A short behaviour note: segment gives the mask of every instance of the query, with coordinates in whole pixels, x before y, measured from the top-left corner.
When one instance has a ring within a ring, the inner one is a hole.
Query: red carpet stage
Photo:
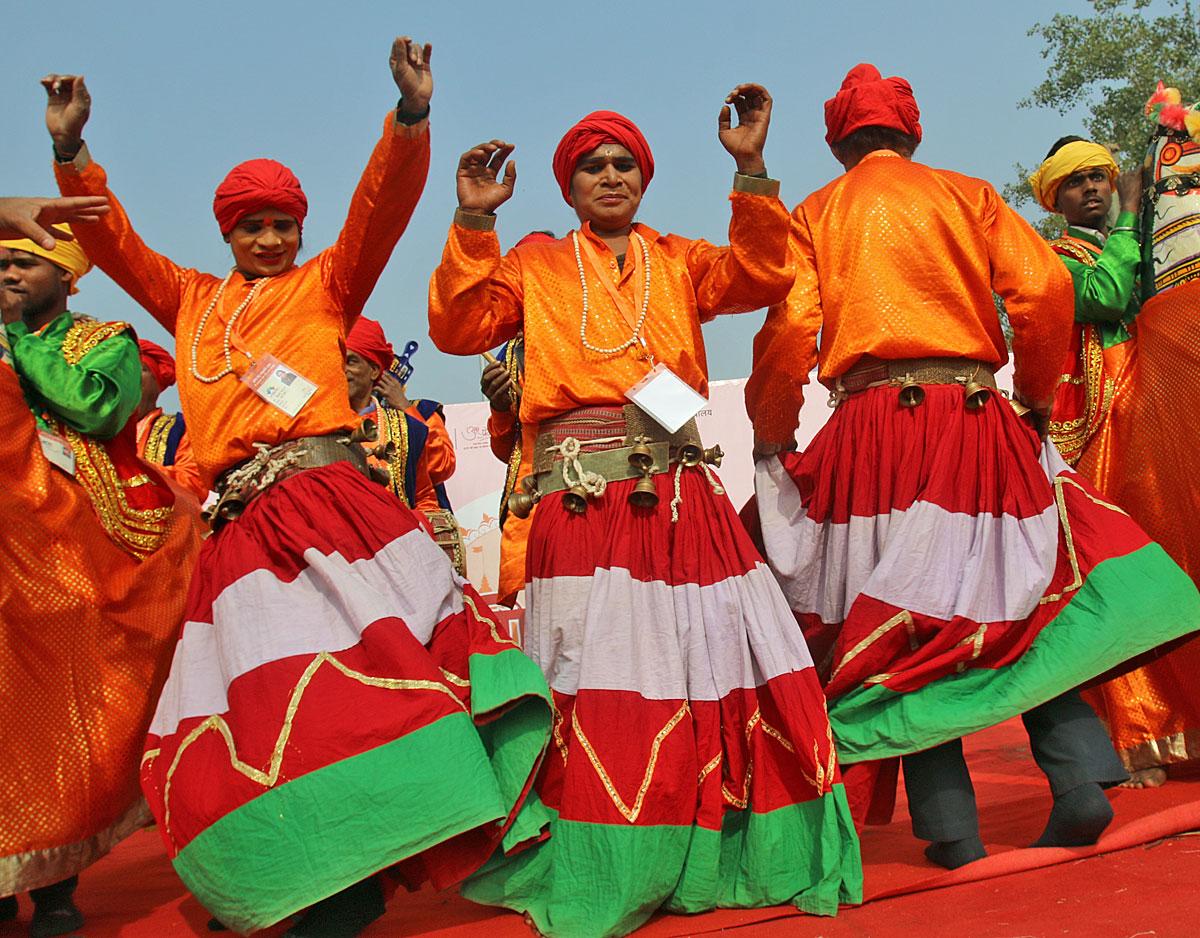
[[[808,918],[788,908],[719,912],[693,917],[659,916],[637,934],[653,938],[733,932],[738,936],[821,936],[825,938],[888,938],[892,936],[962,936],[972,938],[1045,938],[1050,935],[1095,938],[1189,938],[1200,933],[1200,839],[1186,834],[1200,828],[1200,778],[1174,779],[1158,790],[1115,790],[1111,795],[1117,818],[1103,840],[1094,849],[1017,849],[1038,837],[1050,807],[1049,791],[1033,764],[1019,720],[971,737],[966,746],[980,805],[982,834],[991,856],[956,872],[939,871],[922,857],[922,845],[911,837],[902,800],[891,826],[868,829],[863,836],[867,901],[862,907],[844,909],[837,919]],[[163,854],[156,831],[142,831],[82,875],[77,899],[89,922],[81,934],[90,938],[159,938],[163,936],[207,936],[207,913],[183,889]],[[530,938],[520,915],[476,906],[451,893],[397,894],[386,917],[366,931],[365,938],[392,936],[473,936]],[[20,922],[0,924],[0,938],[25,936],[30,906],[23,896]]]

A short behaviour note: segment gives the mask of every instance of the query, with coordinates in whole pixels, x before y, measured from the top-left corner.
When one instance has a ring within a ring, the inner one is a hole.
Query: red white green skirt
[[[976,412],[965,409],[958,386],[929,386],[922,406],[901,408],[894,388],[871,389],[844,402],[805,452],[759,461],[755,486],[767,557],[811,645],[829,700],[829,711],[842,760],[851,764],[916,752],[1005,720],[1113,668],[1131,657],[1200,627],[1200,596],[1191,580],[1124,512],[1104,499],[997,396]]]
[[[813,913],[833,915],[841,902],[861,901],[861,869],[858,844],[841,783],[823,697],[807,648],[776,582],[751,544],[733,508],[695,468],[682,473],[679,520],[671,523],[672,475],[655,476],[660,502],[655,509],[633,508],[627,500],[635,481],[616,482],[580,516],[567,512],[558,493],[543,499],[534,515],[528,548],[525,650],[547,675],[555,705],[553,741],[524,815],[536,809],[549,824],[549,839],[513,857],[498,857],[463,886],[463,894],[474,901],[526,911],[542,934],[571,937],[628,934],[657,910],[676,912],[791,904]]]
[[[505,836],[509,845],[525,835],[510,826],[550,738],[550,715],[545,682],[405,506],[344,463],[295,474],[255,499],[244,514],[205,543],[192,584],[182,636],[151,727],[142,768],[143,787],[179,876],[211,913],[240,932],[263,928],[386,867],[404,861],[408,878],[430,878],[438,887],[456,883],[482,864]]]

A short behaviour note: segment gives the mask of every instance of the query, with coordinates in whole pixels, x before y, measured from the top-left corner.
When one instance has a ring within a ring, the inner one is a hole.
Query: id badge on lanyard
[[[272,355],[268,354],[253,360],[252,366],[238,379],[246,384],[262,399],[290,417],[295,417],[317,390],[317,385],[307,379]]]
[[[708,404],[707,400],[676,375],[665,364],[657,363],[650,372],[626,392],[626,397],[669,432],[674,433],[695,416]]]
[[[44,455],[48,462],[55,466],[68,475],[74,477],[76,470],[76,461],[74,452],[65,438],[48,430],[38,429],[39,442]]]

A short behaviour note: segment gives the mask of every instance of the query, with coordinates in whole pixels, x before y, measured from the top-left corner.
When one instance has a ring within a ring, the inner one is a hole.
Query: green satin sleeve
[[[102,341],[75,365],[68,364],[63,357],[59,343],[47,341],[41,336],[30,334],[24,323],[17,322],[7,326],[15,366],[32,401],[52,412],[77,431],[101,439],[109,439],[117,435],[135,411],[141,399],[141,368],[138,348],[131,332],[127,331]]]
[[[1075,294],[1075,318],[1078,323],[1115,323],[1137,312],[1138,306],[1135,300],[1135,290],[1140,258],[1140,245],[1132,232],[1118,231],[1109,236],[1093,268],[1068,257],[1063,259],[1072,276]],[[1118,217],[1116,227],[1134,227],[1138,223],[1134,213],[1123,212]]]

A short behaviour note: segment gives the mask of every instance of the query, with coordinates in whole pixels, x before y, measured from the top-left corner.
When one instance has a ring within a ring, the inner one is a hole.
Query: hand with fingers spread
[[[109,211],[107,199],[103,196],[81,196],[60,198],[18,197],[0,198],[0,240],[28,238],[49,251],[55,247],[55,239],[74,240],[73,235],[63,230],[49,231],[50,226],[64,223],[68,224],[89,223],[97,221],[101,215]]]
[[[513,195],[516,176],[516,161],[509,160],[505,167],[505,163],[515,147],[499,139],[481,144],[464,153],[460,159],[456,175],[459,208],[469,213],[490,214]],[[501,178],[500,171],[503,166],[504,172]]]
[[[402,111],[406,116],[417,117],[423,115],[429,106],[433,91],[433,81],[430,66],[432,48],[430,43],[422,45],[405,36],[397,38],[393,44],[390,57],[390,65],[394,81],[400,90]]]
[[[718,135],[723,146],[735,159],[738,173],[753,175],[766,173],[763,152],[769,125],[772,106],[772,98],[763,86],[751,83],[743,83],[735,87],[726,98],[718,118]],[[739,123],[736,127],[731,126],[731,105],[736,109]]]
[[[48,95],[46,114],[46,126],[53,140],[56,154],[63,159],[73,159],[82,145],[82,133],[90,114],[91,99],[82,76],[51,74],[40,80]]]

